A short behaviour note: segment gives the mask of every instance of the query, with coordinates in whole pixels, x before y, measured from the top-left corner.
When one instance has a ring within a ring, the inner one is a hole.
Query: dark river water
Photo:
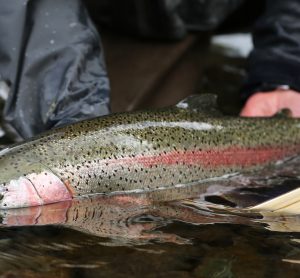
[[[209,185],[201,185],[164,192],[137,195],[87,198],[72,202],[66,202],[28,209],[0,211],[1,220],[0,229],[0,277],[174,277],[300,277],[300,217],[293,215],[272,215],[249,212],[246,208],[298,187],[300,182],[300,157],[281,164],[243,176],[237,176]],[[223,56],[217,50],[213,58],[219,61],[216,67],[207,68],[205,81],[201,86],[207,91],[214,91],[222,87],[222,91],[236,100],[236,90],[243,75],[244,58]],[[233,100],[229,106],[225,101],[223,107],[228,113],[236,113],[238,106]]]

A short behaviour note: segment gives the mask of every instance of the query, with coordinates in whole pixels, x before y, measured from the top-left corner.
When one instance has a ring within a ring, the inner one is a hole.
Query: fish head
[[[62,180],[50,169],[38,162],[26,162],[15,168],[11,167],[4,167],[8,170],[0,172],[0,209],[4,209],[28,207],[43,205],[72,199],[72,194]],[[4,169],[1,164],[1,169]]]

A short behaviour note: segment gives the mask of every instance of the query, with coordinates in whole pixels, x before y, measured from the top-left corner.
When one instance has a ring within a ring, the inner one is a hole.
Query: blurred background
[[[193,11],[187,11],[182,16],[189,17],[189,32],[175,30],[173,34],[169,30],[162,30],[163,26],[168,25],[168,15],[158,13],[160,1],[143,1],[142,8],[136,0],[124,1],[103,1],[87,0],[86,3],[90,13],[100,32],[103,44],[107,68],[111,84],[111,103],[113,112],[126,111],[151,107],[162,107],[176,103],[188,95],[196,93],[218,93],[221,109],[227,114],[237,114],[241,106],[239,95],[239,91],[245,76],[246,57],[251,49],[252,44],[250,31],[254,22],[262,13],[264,6],[263,1],[235,1],[238,8],[229,11],[220,9],[216,22],[209,16],[210,12],[203,12],[201,21],[197,17],[197,27],[193,28]],[[213,4],[206,9],[216,9]],[[227,1],[218,1],[219,4]]]

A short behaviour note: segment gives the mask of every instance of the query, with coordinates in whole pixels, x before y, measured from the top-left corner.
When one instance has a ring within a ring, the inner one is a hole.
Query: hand
[[[265,117],[272,116],[284,108],[288,108],[292,113],[292,117],[300,117],[300,93],[293,90],[286,90],[279,89],[269,92],[258,92],[251,96],[247,101],[240,114],[240,116],[249,117]]]

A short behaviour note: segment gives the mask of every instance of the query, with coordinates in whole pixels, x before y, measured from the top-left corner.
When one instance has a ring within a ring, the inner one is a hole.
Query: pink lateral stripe
[[[110,163],[126,164],[124,165],[140,164],[147,168],[156,165],[174,165],[178,164],[195,165],[200,165],[208,168],[211,167],[234,166],[251,166],[259,164],[263,164],[273,162],[294,154],[300,150],[300,146],[294,146],[288,147],[275,147],[271,148],[261,147],[230,147],[221,149],[209,150],[199,150],[173,151],[154,155],[129,157],[113,160],[106,161]]]

